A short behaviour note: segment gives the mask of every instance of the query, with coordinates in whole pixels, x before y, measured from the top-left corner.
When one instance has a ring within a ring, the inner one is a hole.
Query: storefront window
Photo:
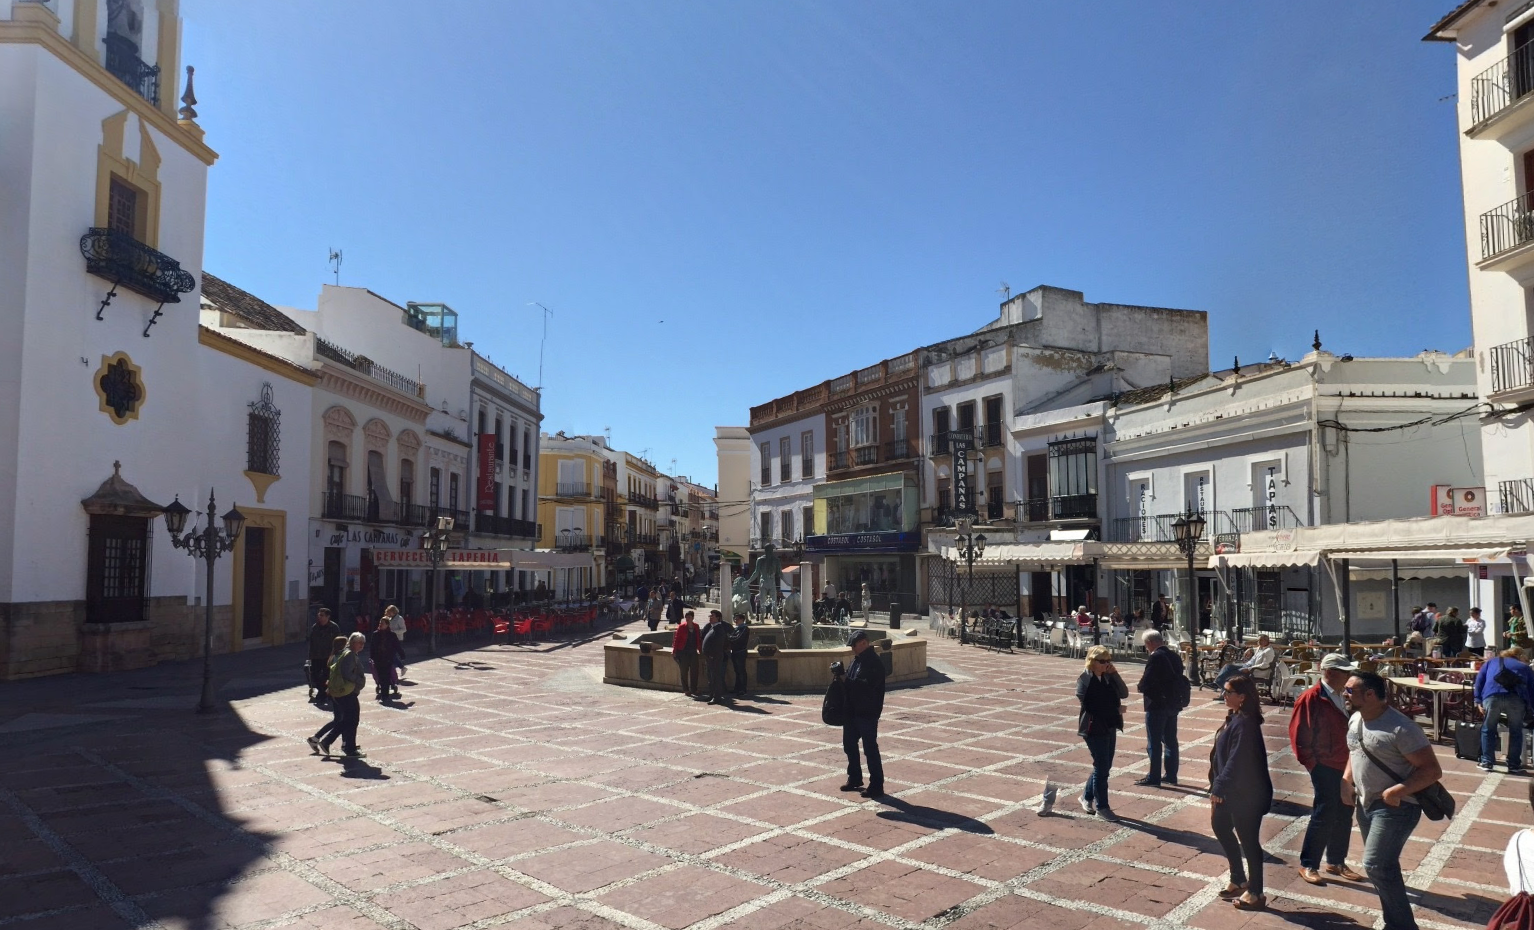
[[[825,484],[816,488],[815,516],[814,523],[817,529],[827,535],[903,532],[914,531],[917,513],[916,489],[911,478],[902,473]]]

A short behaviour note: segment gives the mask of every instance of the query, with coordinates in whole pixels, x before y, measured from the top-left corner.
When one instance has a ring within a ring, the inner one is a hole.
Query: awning
[[[1207,564],[1212,568],[1227,567],[1285,568],[1320,565],[1323,560],[1367,563],[1368,568],[1391,562],[1470,565],[1508,562],[1514,551],[1523,552],[1534,535],[1534,516],[1521,514],[1474,518],[1457,516],[1431,517],[1303,527],[1290,530],[1270,530],[1241,534],[1241,552],[1212,556]]]
[[[982,557],[976,559],[974,564],[995,566],[1017,564],[1021,565],[1044,564],[1085,564],[1088,560],[1084,557],[1084,544],[1077,542],[1043,542],[1039,543],[1002,543],[986,546]],[[957,561],[961,560],[957,548],[951,545],[934,545],[933,550],[942,558]]]
[[[1418,563],[1425,562],[1440,565],[1455,563],[1461,567],[1456,571],[1448,572],[1437,577],[1452,577],[1463,573],[1466,566],[1504,562],[1510,553],[1510,548],[1489,549],[1481,547],[1466,547],[1454,549],[1382,549],[1300,550],[1273,552],[1244,552],[1211,556],[1207,565],[1211,568],[1232,567],[1279,568],[1315,566],[1322,560],[1379,563],[1399,562]]]

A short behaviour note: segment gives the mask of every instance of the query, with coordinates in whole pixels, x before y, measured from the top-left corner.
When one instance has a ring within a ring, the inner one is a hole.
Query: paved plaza
[[[1314,927],[1377,926],[1377,901],[1368,885],[1305,886],[1295,873],[1310,783],[1287,749],[1287,709],[1271,709],[1266,726],[1278,801],[1266,823],[1270,912],[1246,915],[1214,897],[1226,874],[1200,789],[1221,706],[1201,693],[1183,720],[1183,788],[1133,789],[1131,781],[1146,770],[1140,726],[1121,736],[1111,791],[1121,824],[1087,817],[1074,802],[1089,759],[1075,733],[1077,660],[932,644],[930,683],[891,691],[880,731],[891,796],[879,804],[837,791],[845,775],[838,733],[819,722],[819,696],[764,696],[717,709],[674,695],[601,685],[602,636],[578,643],[482,647],[412,664],[401,704],[385,709],[364,697],[361,738],[368,760],[349,764],[312,757],[303,740],[328,716],[306,704],[294,647],[219,658],[219,675],[233,712],[195,716],[196,664],[0,685],[0,929],[173,928],[694,928],[905,928]],[[1451,823],[1422,823],[1404,858],[1423,927],[1481,927],[1503,898],[1501,856],[1510,834],[1530,820],[1524,779],[1482,773],[1438,746],[1461,812]],[[1035,813],[1046,779],[1064,784],[1053,816]]]

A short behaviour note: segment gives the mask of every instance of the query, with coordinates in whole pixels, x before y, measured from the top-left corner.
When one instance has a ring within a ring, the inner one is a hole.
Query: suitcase
[[[1481,725],[1455,720],[1454,731],[1455,753],[1456,757],[1474,762],[1479,761],[1481,749]],[[1495,751],[1500,751],[1500,728],[1494,732],[1493,746]]]

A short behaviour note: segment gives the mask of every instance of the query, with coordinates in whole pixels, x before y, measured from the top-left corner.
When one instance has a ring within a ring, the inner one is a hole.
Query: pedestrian
[[[1326,882],[1321,872],[1323,853],[1326,861],[1325,872],[1355,883],[1365,878],[1345,864],[1352,831],[1353,809],[1342,802],[1342,778],[1348,759],[1347,735],[1348,719],[1343,690],[1353,668],[1347,657],[1339,653],[1330,653],[1320,661],[1320,681],[1303,692],[1296,700],[1289,726],[1290,740],[1295,758],[1308,770],[1313,788],[1312,810],[1301,847],[1299,875],[1309,884],[1322,885]]]
[[[1436,622],[1433,633],[1439,640],[1440,655],[1446,659],[1458,656],[1464,649],[1468,633],[1465,622],[1460,616],[1458,607],[1452,607]]]
[[[866,630],[857,630],[848,640],[854,657],[843,677],[847,707],[843,727],[843,747],[848,759],[847,780],[841,791],[859,791],[862,797],[876,799],[884,796],[884,774],[877,739],[878,723],[884,703],[886,674],[881,657],[872,649]],[[868,783],[864,785],[859,749],[859,741],[868,766]],[[838,675],[843,675],[839,668],[832,667]]]
[[[404,667],[402,660],[404,652],[403,647],[407,631],[406,621],[396,605],[391,604],[384,609],[384,616],[388,619],[390,628],[401,645],[399,653],[401,660],[398,667],[403,671]]]
[[[1523,762],[1524,728],[1528,704],[1534,693],[1534,671],[1524,662],[1519,649],[1506,649],[1495,658],[1485,662],[1476,674],[1473,690],[1474,704],[1485,713],[1481,736],[1481,750],[1478,765],[1482,770],[1491,771],[1495,762],[1495,750],[1499,718],[1505,714],[1508,720],[1508,743],[1507,762],[1509,775],[1525,775]]]
[[[736,613],[734,617],[735,625],[729,636],[729,654],[734,678],[733,691],[736,696],[743,696],[747,691],[747,652],[749,644],[750,632],[745,613]]]
[[[310,682],[315,691],[310,703],[323,706],[328,703],[327,684],[330,657],[332,653],[332,642],[339,633],[339,628],[331,619],[331,611],[327,608],[321,607],[317,612],[316,621],[312,626],[308,634],[308,653]]]
[[[1252,678],[1240,674],[1227,681],[1221,690],[1228,713],[1216,736],[1210,771],[1211,827],[1228,859],[1231,880],[1219,896],[1241,910],[1263,910],[1267,904],[1263,880],[1263,855],[1260,832],[1262,819],[1271,807],[1273,791],[1262,729],[1261,701]]]
[[[328,747],[342,730],[342,709],[339,703],[333,700],[329,703],[333,717],[306,741],[314,754],[322,754],[321,745],[325,746],[324,754],[328,756]],[[325,669],[328,678],[330,668],[346,649],[347,637],[338,635],[333,637],[328,654],[317,664]]]
[[[872,609],[873,598],[868,584],[866,581],[861,584],[860,593],[860,607],[863,620],[866,626],[870,619],[870,613]]]
[[[707,626],[703,630],[701,651],[705,663],[709,692],[709,704],[725,704],[724,693],[725,664],[729,643],[729,632],[722,620],[722,613],[717,610],[711,610]]]
[[[839,594],[835,603],[834,618],[834,622],[840,625],[849,625],[851,616],[851,604],[846,593],[843,592]]]
[[[1118,819],[1108,804],[1108,780],[1112,765],[1117,733],[1124,728],[1123,712],[1128,695],[1127,687],[1113,664],[1110,649],[1099,645],[1087,650],[1084,670],[1078,680],[1076,694],[1079,703],[1078,734],[1083,737],[1091,756],[1093,768],[1086,781],[1080,800],[1081,807],[1088,813],[1109,821]]]
[[[1485,635],[1486,625],[1480,608],[1471,608],[1466,619],[1466,638],[1465,647],[1476,656],[1484,656],[1486,649],[1486,642]]]
[[[1515,896],[1521,893],[1534,893],[1534,832],[1527,828],[1518,831],[1511,837],[1504,855],[1504,866],[1510,893]],[[1529,781],[1528,786],[1528,797],[1531,809],[1534,809],[1534,781]]]
[[[683,603],[679,594],[673,593],[670,600],[665,609],[665,617],[668,623],[674,625],[678,623],[682,620],[684,609]]]
[[[1167,623],[1168,613],[1168,607],[1165,595],[1159,595],[1151,607],[1150,620],[1151,626],[1158,631],[1162,631]]]
[[[1509,614],[1505,626],[1505,636],[1507,647],[1523,648],[1528,641],[1528,633],[1523,612],[1519,604],[1512,604],[1509,608]]]
[[[1430,742],[1419,724],[1388,704],[1385,680],[1373,672],[1353,671],[1343,691],[1348,707],[1353,711],[1348,730],[1349,762],[1343,778],[1343,803],[1352,803],[1364,845],[1363,866],[1379,897],[1385,930],[1417,930],[1400,865],[1400,855],[1423,814],[1414,793],[1437,783],[1443,773]]]
[[[370,656],[373,663],[373,674],[376,688],[375,699],[381,701],[400,698],[396,674],[398,657],[402,647],[396,635],[390,627],[388,613],[378,621],[377,629],[369,645]]]
[[[340,738],[344,757],[354,759],[364,758],[365,754],[357,744],[357,732],[360,722],[360,702],[359,693],[366,680],[361,652],[366,644],[366,635],[356,631],[347,639],[346,650],[334,661],[331,692],[338,680],[350,686],[346,693],[338,696],[333,693],[332,698],[339,707]],[[321,748],[328,756],[330,743],[335,739],[334,734],[329,741],[321,741]]]
[[[1148,775],[1134,782],[1138,787],[1158,787],[1163,784],[1178,785],[1179,752],[1177,727],[1186,676],[1182,660],[1166,643],[1162,633],[1149,629],[1143,634],[1142,643],[1149,656],[1136,690],[1143,695],[1148,754],[1150,766]]]
[[[694,619],[694,613],[688,610],[674,633],[672,646],[673,656],[678,666],[679,680],[685,696],[694,697],[698,696],[699,680],[698,657],[701,646],[701,633]]]

